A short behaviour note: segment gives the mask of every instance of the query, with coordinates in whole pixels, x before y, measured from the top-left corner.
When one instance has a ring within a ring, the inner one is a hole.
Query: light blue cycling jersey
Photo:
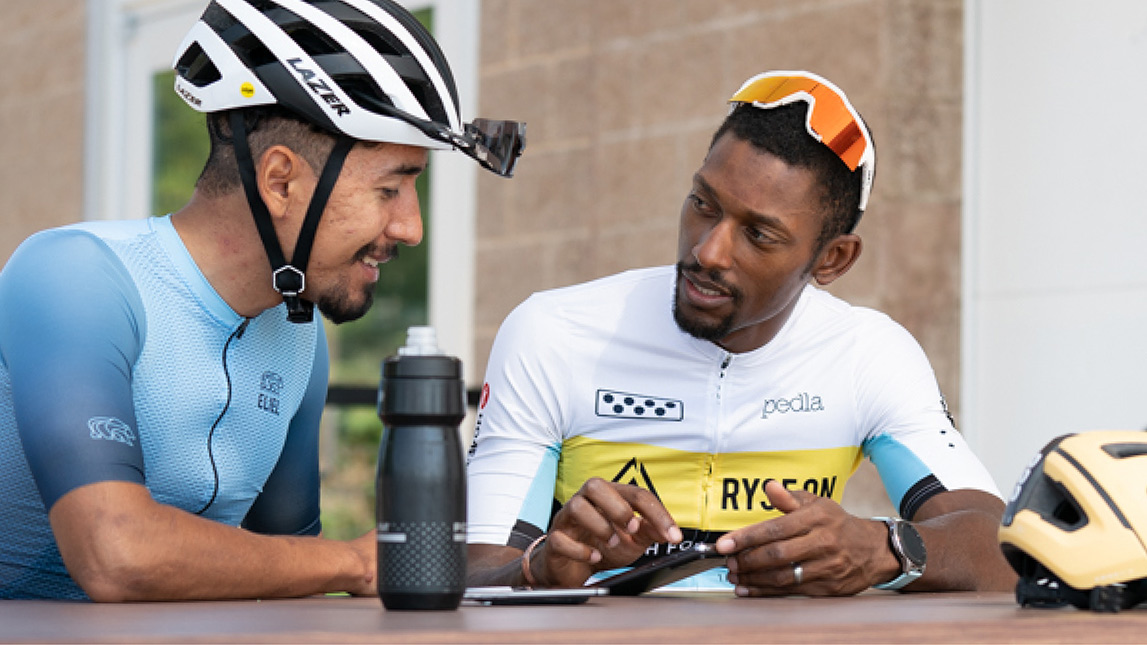
[[[290,324],[281,305],[248,320],[233,311],[200,273],[168,217],[132,221],[87,223],[41,232],[23,242],[0,273],[0,505],[0,598],[87,598],[64,568],[48,520],[48,509],[66,493],[85,484],[113,480],[144,483],[155,500],[210,519],[264,533],[316,535],[319,531],[318,426],[326,394],[328,358],[322,323]]]

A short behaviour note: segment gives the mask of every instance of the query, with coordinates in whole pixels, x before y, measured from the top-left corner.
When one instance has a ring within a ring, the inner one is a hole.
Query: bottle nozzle
[[[413,326],[408,328],[408,333],[406,345],[398,349],[398,355],[439,355],[442,353],[438,348],[435,328],[428,326]]]

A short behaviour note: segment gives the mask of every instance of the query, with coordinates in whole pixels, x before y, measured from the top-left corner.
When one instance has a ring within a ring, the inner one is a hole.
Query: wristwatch
[[[901,563],[901,574],[889,582],[874,585],[876,589],[895,590],[903,588],[923,575],[926,563],[926,549],[923,541],[919,533],[911,523],[902,519],[885,517],[874,517],[873,520],[883,521],[888,526],[890,547]]]

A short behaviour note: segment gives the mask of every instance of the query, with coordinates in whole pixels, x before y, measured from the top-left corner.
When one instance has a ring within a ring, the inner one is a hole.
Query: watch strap
[[[889,547],[900,563],[901,573],[893,579],[887,582],[873,585],[875,589],[888,590],[898,590],[908,585],[923,575],[923,568],[914,566],[903,552],[899,535],[897,534],[898,524],[907,522],[901,519],[886,517],[874,517],[870,519],[882,521],[886,524],[889,534]]]

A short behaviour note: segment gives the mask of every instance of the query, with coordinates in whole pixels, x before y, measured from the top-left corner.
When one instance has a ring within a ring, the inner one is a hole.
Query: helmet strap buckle
[[[305,274],[294,266],[288,264],[277,269],[273,272],[272,279],[272,286],[276,291],[285,296],[298,296],[305,288]]]

